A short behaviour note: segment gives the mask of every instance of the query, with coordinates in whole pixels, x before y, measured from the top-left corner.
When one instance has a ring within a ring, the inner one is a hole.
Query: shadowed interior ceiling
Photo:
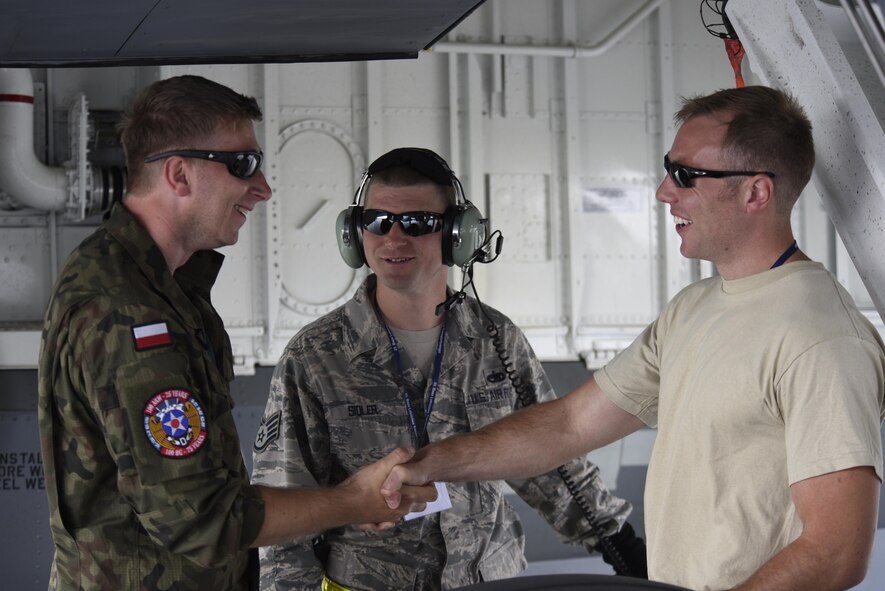
[[[67,0],[0,0],[0,66],[32,66],[36,67],[173,64],[304,62],[415,58],[477,8],[484,0]]]

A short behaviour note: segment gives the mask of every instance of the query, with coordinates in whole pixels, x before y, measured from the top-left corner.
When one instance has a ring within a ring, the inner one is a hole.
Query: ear
[[[757,175],[752,178],[752,183],[744,197],[745,199],[745,210],[747,214],[754,215],[774,207],[774,189],[772,179],[766,175]]]
[[[187,196],[191,193],[192,187],[191,187],[193,171],[187,159],[177,156],[173,156],[166,159],[163,164],[162,175],[163,182],[176,196],[183,197]]]

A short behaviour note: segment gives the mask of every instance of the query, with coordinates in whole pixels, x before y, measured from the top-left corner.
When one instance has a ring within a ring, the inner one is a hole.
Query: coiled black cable
[[[609,537],[605,535],[605,530],[572,476],[565,465],[557,467],[557,472],[564,482],[569,492],[589,523],[591,533],[596,537],[604,557],[608,559],[617,574],[628,576],[641,576],[640,573],[633,573],[623,556]],[[485,328],[492,340],[493,346],[502,366],[503,370],[511,384],[517,396],[517,408],[527,407],[536,402],[511,362],[497,326],[487,312],[479,297],[472,279],[472,266],[467,270],[468,282],[462,287],[461,294],[468,285],[472,287],[474,296],[481,311],[489,323]]]

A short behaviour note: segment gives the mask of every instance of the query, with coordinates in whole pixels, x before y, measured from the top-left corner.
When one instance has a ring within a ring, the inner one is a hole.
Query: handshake
[[[365,466],[336,486],[329,488],[280,488],[256,485],[265,503],[265,520],[257,538],[250,544],[255,547],[286,543],[296,538],[351,524],[357,524],[364,529],[379,530],[392,528],[398,521],[410,513],[424,511],[426,504],[437,500],[437,487],[421,474],[427,473],[417,461],[415,451],[398,447],[382,459]]]
[[[411,449],[398,448],[380,460],[363,468],[339,485],[338,489],[350,489],[349,501],[358,503],[362,498],[364,512],[350,521],[367,530],[382,530],[392,528],[400,518],[409,519],[411,513],[423,513],[428,503],[434,503],[433,511],[450,507],[444,485],[437,489],[431,478],[433,459],[429,458],[440,444],[433,444],[416,453]],[[601,553],[604,561],[612,566],[616,574],[647,579],[646,550],[644,540],[637,536],[629,523],[624,523],[620,530],[603,538],[598,538],[588,550]],[[452,473],[451,466],[447,466],[446,473]],[[447,497],[437,500],[438,493]],[[460,476],[463,471],[454,470]]]
[[[411,513],[424,511],[428,503],[438,500],[438,488],[422,476],[421,464],[412,449],[398,448],[380,460],[362,468],[339,485],[335,491],[347,496],[346,505],[354,508],[354,515],[348,520],[352,523],[359,523],[361,528],[373,530],[381,530],[393,527],[397,521]]]

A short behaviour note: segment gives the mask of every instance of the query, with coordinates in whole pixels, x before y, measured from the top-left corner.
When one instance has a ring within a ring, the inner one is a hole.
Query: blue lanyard
[[[795,240],[782,254],[770,268],[770,270],[780,266],[798,250],[798,246]]]
[[[403,384],[403,398],[414,438],[415,445],[419,448],[429,442],[427,431],[430,417],[437,393],[442,360],[446,323],[444,318],[438,339],[430,392],[426,407],[423,430],[419,433],[412,403],[405,378],[405,373],[397,341],[393,333],[384,321],[376,303],[376,312],[380,321],[387,333],[392,347],[399,372],[400,372]]]

